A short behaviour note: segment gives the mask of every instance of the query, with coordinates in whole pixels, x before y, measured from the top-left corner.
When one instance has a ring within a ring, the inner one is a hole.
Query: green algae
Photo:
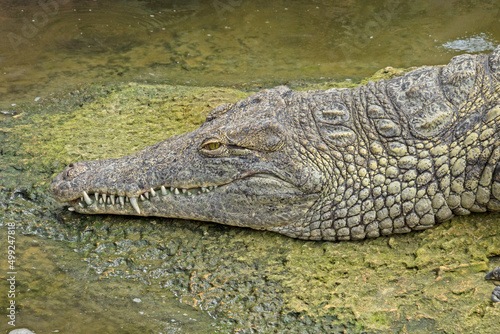
[[[360,333],[391,332],[414,333],[438,332],[445,333],[468,332],[495,333],[498,329],[500,307],[490,301],[493,285],[483,280],[486,271],[500,264],[500,214],[482,214],[458,218],[426,231],[362,241],[337,243],[301,241],[270,233],[206,223],[171,219],[110,216],[85,216],[69,212],[51,199],[47,192],[51,178],[71,161],[118,157],[127,154],[176,134],[194,129],[203,121],[207,112],[218,104],[236,101],[250,94],[236,89],[177,87],[165,85],[144,85],[135,83],[85,87],[47,99],[40,104],[19,106],[15,115],[2,120],[0,133],[3,142],[1,163],[0,214],[4,221],[15,221],[20,233],[58,240],[63,248],[76,250],[70,256],[62,252],[61,256],[89,267],[99,278],[114,282],[117,287],[138,281],[156,294],[171,292],[181,303],[210,316],[207,332],[310,333],[324,332]],[[387,78],[402,72],[398,70],[385,69],[368,80]],[[328,88],[342,86],[332,82],[309,88]],[[166,307],[152,297],[150,303],[160,310]],[[346,82],[341,85],[351,86],[356,84]]]

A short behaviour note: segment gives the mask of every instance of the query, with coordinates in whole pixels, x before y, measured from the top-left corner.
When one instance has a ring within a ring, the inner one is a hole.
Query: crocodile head
[[[112,214],[168,217],[199,220],[260,229],[276,230],[305,219],[306,213],[320,196],[325,176],[317,162],[303,153],[308,150],[298,143],[299,139],[315,135],[309,130],[301,129],[289,110],[289,100],[294,93],[286,87],[280,87],[260,92],[234,105],[223,105],[213,110],[207,117],[207,121],[195,131],[171,138],[124,158],[77,162],[69,165],[51,184],[51,191],[55,199],[61,202],[69,202],[70,209],[84,214]]]

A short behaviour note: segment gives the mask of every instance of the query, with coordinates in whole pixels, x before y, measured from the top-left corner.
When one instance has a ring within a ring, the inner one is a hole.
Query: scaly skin
[[[73,163],[54,179],[50,189],[57,200],[70,203],[70,209],[78,212],[171,217],[209,221],[278,232],[291,237],[314,240],[356,240],[429,228],[456,215],[500,210],[500,153],[498,128],[500,123],[500,47],[489,55],[462,55],[456,57],[445,67],[423,67],[396,78],[374,82],[352,89],[298,92],[282,87],[262,91],[233,105],[223,105],[213,110],[199,129],[164,141],[124,158]]]

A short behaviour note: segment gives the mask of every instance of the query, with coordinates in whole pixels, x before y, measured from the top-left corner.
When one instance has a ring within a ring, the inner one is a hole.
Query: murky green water
[[[500,40],[499,6],[497,0],[479,1],[325,1],[246,1],[240,0],[186,1],[95,1],[45,0],[17,1],[11,0],[0,3],[0,108],[8,109],[11,104],[25,100],[30,101],[75,84],[89,82],[130,81],[208,86],[218,85],[227,86],[236,85],[253,88],[293,82],[356,79],[362,78],[386,66],[404,67],[445,63],[454,55],[464,51],[478,52],[491,50]]]
[[[0,247],[0,277],[3,281],[0,285],[0,303],[2,307],[2,318],[0,322],[0,329],[29,328],[38,334],[47,333],[151,333],[206,333],[212,319],[206,313],[195,311],[192,307],[179,303],[171,293],[156,286],[149,286],[137,281],[110,280],[96,273],[94,269],[83,264],[80,255],[66,244],[34,236],[17,233],[15,245],[18,250],[13,275],[7,260],[7,229],[4,225],[0,230],[1,249]],[[15,300],[16,314],[15,321],[16,327],[9,325],[5,308],[9,304],[9,300]],[[10,277],[15,277],[15,289],[10,290],[10,284],[4,284]],[[7,296],[14,293],[14,298]]]
[[[436,330],[460,331],[491,322],[499,311],[488,304],[490,285],[482,282],[482,272],[489,268],[486,256],[498,255],[498,216],[480,216],[421,234],[345,244],[303,242],[271,234],[200,223],[113,217],[89,217],[63,212],[45,193],[51,177],[70,161],[122,155],[199,124],[206,110],[222,102],[238,100],[244,93],[235,90],[173,89],[169,86],[106,86],[102,89],[87,89],[89,83],[136,82],[203,87],[218,86],[252,90],[277,84],[291,85],[360,79],[386,66],[402,67],[447,63],[455,53],[489,51],[500,42],[500,13],[497,1],[258,1],[227,0],[201,1],[85,1],[53,0],[0,2],[0,110],[5,111],[0,116],[0,248],[0,332],[9,332],[5,317],[7,302],[7,223],[15,221],[20,230],[17,236],[17,324],[40,333],[124,333],[287,332],[324,331],[353,332],[398,329],[417,333]],[[435,253],[455,251],[460,246],[464,248],[460,256],[432,258]],[[414,297],[422,309],[414,318],[405,316],[414,305]],[[105,133],[101,125],[118,126],[114,133]],[[414,282],[409,278],[416,267],[422,272]],[[382,281],[394,273],[397,284]],[[167,109],[170,119],[157,119]],[[356,259],[360,246],[364,249],[362,258]],[[114,148],[109,138],[123,145]],[[465,302],[456,296],[471,295]],[[114,107],[119,106],[120,115],[113,114]],[[164,103],[158,96],[173,99]],[[498,266],[498,257],[490,260]]]

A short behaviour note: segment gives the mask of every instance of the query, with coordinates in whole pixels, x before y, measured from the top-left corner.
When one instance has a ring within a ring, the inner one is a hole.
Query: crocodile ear
[[[234,104],[229,103],[227,104],[223,104],[218,106],[212,110],[210,112],[207,116],[206,118],[206,122],[212,121],[213,120],[219,117],[223,114],[225,113],[232,108]]]
[[[271,121],[265,121],[256,126],[253,124],[242,125],[235,128],[229,129],[226,133],[229,142],[239,147],[264,152],[271,152],[280,150],[285,145],[284,132],[281,128],[280,125]]]

